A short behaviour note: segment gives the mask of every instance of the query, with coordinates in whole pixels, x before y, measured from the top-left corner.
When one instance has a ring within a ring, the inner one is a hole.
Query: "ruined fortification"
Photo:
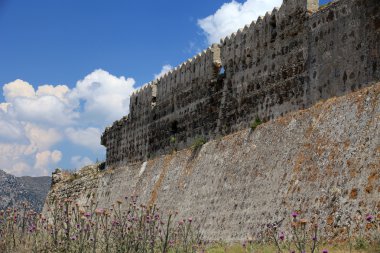
[[[281,7],[272,11],[212,46],[158,79],[144,86],[130,97],[130,114],[105,130],[101,142],[107,149],[107,166],[114,166],[146,160],[155,156],[168,153],[174,149],[182,149],[191,145],[199,138],[208,140],[246,128],[257,117],[265,121],[276,118],[292,111],[308,108],[320,100],[349,93],[380,79],[380,13],[378,0],[341,0],[319,9],[318,0],[284,0]]]
[[[288,222],[291,210],[301,210],[305,218],[317,217],[324,234],[327,238],[344,237],[345,233],[336,233],[362,215],[369,213],[380,216],[380,0],[341,0],[321,9],[315,0],[285,0],[282,6],[228,37],[178,67],[163,77],[145,86],[131,97],[130,114],[114,124],[104,132],[101,143],[107,147],[107,170],[98,165],[90,166],[79,171],[72,177],[65,179],[62,173],[54,173],[55,180],[46,202],[45,211],[59,199],[71,198],[82,207],[95,202],[98,207],[111,208],[113,203],[127,195],[138,195],[140,202],[159,205],[163,210],[178,210],[180,217],[193,217],[201,225],[201,230],[206,240],[244,240],[250,235],[259,238],[269,222],[281,221]],[[247,127],[257,117],[268,122],[252,130]],[[186,148],[199,138],[210,141],[199,148]],[[352,234],[361,235],[363,227],[351,227]]]

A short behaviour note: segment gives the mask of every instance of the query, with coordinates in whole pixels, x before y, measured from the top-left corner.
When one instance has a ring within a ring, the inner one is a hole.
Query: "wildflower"
[[[192,219],[193,221],[192,217],[189,217],[188,219],[189,223],[192,223]]]
[[[328,253],[328,250],[325,249],[321,252],[324,253]]]
[[[366,219],[368,222],[372,222],[372,221],[374,217],[370,214],[369,213],[366,217]]]
[[[83,215],[88,218],[91,216],[91,213],[89,212],[87,212]]]
[[[295,218],[298,216],[298,213],[294,211],[292,213],[292,217]]]
[[[285,236],[283,232],[281,232],[279,236],[279,238],[282,242],[285,238]]]

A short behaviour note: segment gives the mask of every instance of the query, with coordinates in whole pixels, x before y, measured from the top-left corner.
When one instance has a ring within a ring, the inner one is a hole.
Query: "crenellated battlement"
[[[102,144],[107,147],[107,166],[134,162],[190,146],[198,138],[210,139],[248,127],[251,121],[258,117],[264,121],[273,119],[292,111],[307,108],[322,99],[343,95],[380,80],[380,2],[376,0],[339,0],[319,11],[318,0],[285,0],[280,8],[276,8],[249,24],[181,64],[161,77],[145,85],[130,97],[130,112],[128,116],[114,123],[111,127],[106,129],[102,137]]]

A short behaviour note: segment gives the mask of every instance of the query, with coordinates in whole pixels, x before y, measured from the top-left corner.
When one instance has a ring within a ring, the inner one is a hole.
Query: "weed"
[[[170,141],[171,144],[177,143],[175,142],[177,141],[175,136],[171,136],[169,141]]]
[[[194,150],[198,150],[200,148],[206,143],[206,139],[203,137],[196,137],[193,142],[192,147]]]
[[[360,250],[362,250],[367,249],[368,245],[367,241],[362,237],[358,237],[357,239],[356,237],[355,244],[355,249]]]
[[[253,132],[259,125],[261,125],[263,123],[259,117],[255,117],[257,118],[253,121],[252,121],[250,126]]]
[[[174,252],[192,253],[200,249],[200,233],[195,230],[192,217],[186,220],[178,220],[175,213],[170,213],[166,218],[155,205],[151,206],[137,205],[137,196],[131,196],[122,201],[118,200],[110,209],[100,209],[92,202],[87,206],[81,207],[68,198],[61,201],[54,201],[52,206],[48,208],[49,218],[30,210],[26,203],[21,209],[10,208],[5,211],[0,211],[0,252],[43,252],[47,253],[56,252],[90,252],[94,253],[101,252],[111,253],[115,252],[154,253],[161,252],[165,253]]]

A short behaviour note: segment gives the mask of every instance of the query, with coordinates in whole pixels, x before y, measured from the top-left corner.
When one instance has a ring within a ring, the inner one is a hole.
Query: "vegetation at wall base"
[[[179,220],[175,212],[171,212],[164,218],[162,212],[155,206],[137,205],[137,196],[132,196],[116,202],[110,209],[99,208],[93,203],[85,207],[81,207],[70,199],[55,202],[54,206],[49,207],[48,217],[30,210],[26,203],[21,209],[11,208],[0,212],[0,252],[14,253],[33,252],[44,252],[48,253],[59,252],[97,253],[102,252],[110,253],[123,252],[139,253],[170,252],[182,252],[186,253],[195,252],[202,247],[201,236],[194,227],[192,218]]]
[[[203,240],[200,231],[193,218],[179,219],[176,212],[170,212],[165,216],[163,211],[154,205],[148,206],[137,204],[137,196],[126,196],[124,200],[119,200],[109,209],[98,208],[94,202],[82,207],[68,198],[61,201],[57,200],[47,210],[49,216],[46,217],[29,209],[28,205],[24,203],[21,208],[9,208],[4,211],[0,211],[0,252],[11,253],[42,252],[46,253],[61,252],[96,253],[100,252],[113,253],[123,252],[138,253],[257,253],[273,252],[278,253],[292,252],[297,253],[329,253],[358,252],[378,253],[380,248],[380,229],[378,217],[368,214],[358,219],[358,225],[363,229],[358,237],[348,236],[344,242],[332,243],[323,234],[318,219],[306,219],[297,212],[291,212],[289,227],[282,226],[283,221],[267,224],[265,230],[253,239],[248,239],[238,244],[234,243],[230,244],[222,242],[207,242]],[[354,227],[348,227],[348,232]]]

